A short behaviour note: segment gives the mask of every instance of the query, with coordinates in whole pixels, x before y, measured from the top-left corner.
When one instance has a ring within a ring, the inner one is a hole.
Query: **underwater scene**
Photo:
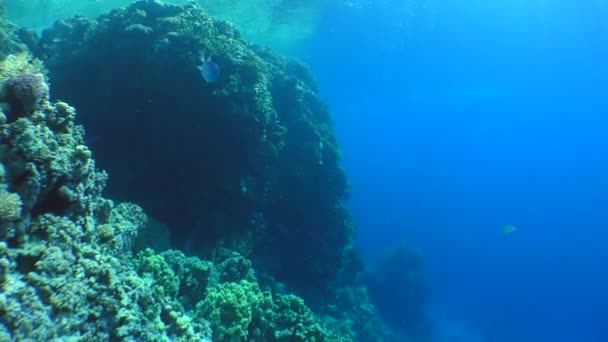
[[[604,0],[462,0],[0,0],[0,341],[141,341],[230,342],[249,341],[462,342],[607,342],[608,336],[608,5]]]

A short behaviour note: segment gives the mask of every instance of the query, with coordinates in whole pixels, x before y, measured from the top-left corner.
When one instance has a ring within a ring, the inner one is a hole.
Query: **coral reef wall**
[[[8,56],[0,65],[0,100],[2,110],[0,119],[0,341],[44,341],[74,339],[95,340],[121,340],[129,338],[152,341],[207,341],[212,333],[206,320],[195,322],[188,320],[184,309],[174,297],[166,296],[153,286],[154,280],[139,275],[129,258],[130,247],[139,227],[145,224],[146,216],[139,207],[127,203],[117,204],[100,196],[108,175],[97,170],[91,152],[84,144],[83,128],[74,124],[75,109],[64,102],[48,103],[48,89],[41,64],[23,53]]]
[[[52,96],[68,101],[79,108],[81,121],[89,132],[98,163],[112,175],[108,190],[112,196],[140,203],[148,213],[169,226],[175,245],[191,253],[209,256],[217,245],[234,249],[251,258],[264,273],[286,283],[313,303],[334,295],[341,282],[351,283],[361,268],[352,245],[353,225],[343,202],[349,194],[348,181],[340,165],[340,155],[327,106],[319,99],[313,78],[304,66],[278,57],[243,40],[231,24],[208,17],[202,9],[191,3],[181,7],[150,1],[141,1],[93,20],[80,17],[58,22],[43,33],[39,43],[32,47],[36,55],[46,63],[53,83]],[[206,83],[197,68],[201,52],[213,59],[220,69],[220,77],[216,83]]]
[[[195,5],[176,6],[148,0],[108,13],[95,20],[79,17],[58,22],[40,36],[5,21],[0,10],[0,341],[23,340],[212,341],[425,341],[428,326],[422,310],[430,294],[419,255],[407,244],[395,250],[377,268],[364,275],[353,242],[353,224],[344,203],[350,193],[328,109],[320,99],[312,76],[305,67],[245,41],[231,24],[211,18]],[[218,80],[203,77],[202,72],[214,62],[219,70]]]
[[[0,63],[0,341],[186,341],[191,342],[272,341],[388,341],[392,339],[369,303],[362,287],[345,287],[339,290],[335,310],[328,315],[315,314],[300,297],[279,290],[280,286],[261,286],[251,262],[237,252],[215,247],[213,261],[186,256],[181,251],[169,250],[159,253],[147,248],[133,256],[132,247],[140,234],[163,226],[148,217],[140,207],[128,202],[118,203],[101,196],[109,176],[98,170],[82,126],[76,124],[77,110],[65,102],[50,102],[48,79],[43,63],[31,57],[27,51],[12,53],[12,46],[24,46],[13,42],[0,48],[5,57]],[[89,87],[88,91],[104,91]]]

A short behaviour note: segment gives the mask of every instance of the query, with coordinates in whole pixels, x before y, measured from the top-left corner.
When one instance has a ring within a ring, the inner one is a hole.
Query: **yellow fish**
[[[502,234],[509,235],[516,232],[518,228],[513,225],[509,224],[506,224],[501,227]]]

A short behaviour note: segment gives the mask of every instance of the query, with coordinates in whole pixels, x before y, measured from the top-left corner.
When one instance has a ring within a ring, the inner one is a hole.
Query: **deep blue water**
[[[608,3],[600,1],[478,0],[455,1],[385,0],[350,6],[343,4],[329,6],[317,36],[298,54],[313,66],[324,96],[332,106],[348,172],[353,184],[352,208],[359,230],[359,242],[367,262],[371,264],[405,237],[422,250],[433,281],[435,303],[429,309],[445,329],[466,329],[464,341],[476,341],[474,334],[490,342],[513,341],[608,341],[608,114]],[[519,228],[513,235],[503,235],[499,226],[509,222]]]

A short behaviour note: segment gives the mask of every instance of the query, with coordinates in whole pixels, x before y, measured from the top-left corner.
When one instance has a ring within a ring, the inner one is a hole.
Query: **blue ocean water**
[[[298,54],[311,65],[319,81],[323,96],[332,107],[347,169],[353,184],[352,208],[359,230],[359,243],[367,262],[372,265],[389,249],[405,239],[422,250],[433,284],[433,302],[427,310],[434,320],[439,342],[451,334],[455,341],[608,341],[608,247],[608,95],[608,4],[602,1],[480,0],[455,1],[387,0],[371,2],[352,2],[328,5],[319,31]],[[512,224],[518,228],[514,234],[502,234],[501,225]]]

